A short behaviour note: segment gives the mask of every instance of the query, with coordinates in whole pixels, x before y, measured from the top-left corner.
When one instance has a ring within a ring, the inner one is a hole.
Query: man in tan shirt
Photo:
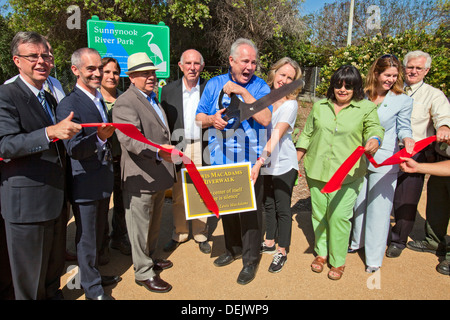
[[[433,135],[436,135],[438,143],[447,141],[450,136],[450,103],[443,92],[425,83],[424,78],[429,71],[431,66],[431,58],[429,54],[421,51],[408,52],[404,59],[405,73],[406,77],[405,82],[405,90],[408,95],[413,98],[413,109],[411,117],[411,125],[414,139],[418,141]],[[399,174],[396,191],[394,199],[394,208],[395,224],[392,229],[391,236],[391,242],[386,252],[386,256],[393,258],[400,256],[401,252],[405,248],[408,237],[413,228],[418,204],[422,191],[424,180],[424,174],[416,173],[407,173],[401,172]],[[433,155],[433,146],[430,146],[417,154],[412,158],[418,162],[434,162]],[[427,190],[429,195],[431,190]],[[436,253],[436,247],[433,251]]]

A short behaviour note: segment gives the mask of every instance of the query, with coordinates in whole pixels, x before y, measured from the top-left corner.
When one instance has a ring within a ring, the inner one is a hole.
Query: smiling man
[[[202,156],[204,147],[202,145],[202,129],[195,121],[195,115],[200,98],[207,81],[199,76],[203,69],[205,64],[201,53],[193,49],[189,49],[182,54],[178,65],[183,74],[182,78],[176,81],[170,83],[162,88],[161,99],[161,103],[166,113],[170,130],[172,135],[172,144],[175,145],[198,166],[201,166],[204,159]],[[172,188],[173,210],[173,221],[174,225],[171,240],[164,246],[164,251],[169,252],[175,250],[179,244],[187,241],[189,237],[189,223],[186,219],[183,195],[181,173],[182,164],[176,166],[177,170],[177,181]],[[200,251],[206,254],[211,253],[211,248],[208,242],[208,230],[206,218],[197,219],[191,220],[193,238],[199,245]]]
[[[230,67],[228,74],[217,76],[208,81],[198,107],[196,119],[201,122],[203,128],[208,128],[210,159],[212,165],[230,164],[240,162],[249,162],[254,164],[260,155],[265,144],[262,138],[266,137],[266,126],[270,124],[272,107],[266,108],[253,115],[250,119],[243,121],[237,130],[229,129],[229,124],[221,118],[230,101],[229,96],[233,93],[246,103],[251,103],[269,93],[270,89],[264,80],[254,75],[257,65],[257,48],[250,40],[241,38],[232,43],[229,59]],[[223,215],[222,220],[225,239],[226,252],[215,260],[214,264],[219,267],[227,265],[242,255],[243,267],[238,277],[237,282],[244,285],[253,280],[256,274],[260,256],[262,217],[262,204],[263,188],[262,177],[253,182],[258,210],[233,214]],[[219,99],[221,89],[227,95],[221,102],[224,108],[220,110]],[[223,130],[221,134],[218,130]]]
[[[84,128],[70,140],[65,141],[65,146],[71,161],[72,174],[71,185],[71,195],[76,226],[76,244],[81,284],[85,292],[86,300],[114,300],[111,296],[105,293],[102,286],[114,284],[122,279],[117,276],[101,276],[98,267],[98,252],[102,243],[109,209],[110,196],[113,188],[113,170],[110,144],[107,139],[114,133],[114,126],[103,125],[99,127]],[[103,75],[103,67],[99,53],[95,50],[90,48],[82,48],[75,51],[72,55],[72,71],[77,78],[77,82],[72,92],[61,101],[57,111],[57,118],[62,119],[71,112],[75,113],[73,121],[77,123],[108,123],[105,104],[99,90]]]
[[[39,34],[32,32],[18,32],[13,39],[11,45],[12,58],[19,71],[19,77],[11,83],[0,86],[0,157],[8,160],[1,163],[1,213],[5,221],[6,236],[16,300],[36,300],[61,298],[60,279],[64,266],[66,217],[62,214],[65,195],[65,154],[62,139],[72,138],[82,127],[71,121],[73,114],[69,114],[56,124],[54,115],[57,103],[53,96],[45,92],[43,85],[49,74],[53,60],[45,39]]]
[[[172,187],[175,180],[175,168],[171,159],[171,154],[142,142],[132,139],[118,131],[117,135],[122,151],[121,161],[122,183],[126,216],[126,223],[131,245],[134,268],[135,282],[152,292],[163,293],[170,291],[173,287],[161,278],[157,272],[174,266],[170,260],[158,259],[154,256],[157,246],[165,194],[165,190]],[[119,123],[129,123],[135,125],[147,139],[166,148],[174,148],[170,145],[171,137],[166,116],[153,91],[157,83],[156,72],[157,68],[145,52],[139,52],[128,56],[127,69],[126,74],[130,77],[131,85],[116,101],[113,111],[113,121]]]
[[[428,194],[427,207],[426,239],[412,241],[407,244],[408,237],[413,228],[417,210],[417,206],[423,189],[424,175],[400,172],[395,193],[394,204],[395,225],[393,226],[391,236],[392,240],[386,252],[386,256],[393,258],[398,257],[406,245],[412,250],[421,251],[427,251],[445,255],[445,237],[447,229],[441,227],[448,224],[450,200],[448,194],[450,187],[448,177],[443,178],[431,176],[427,185]],[[450,104],[444,93],[423,81],[430,69],[432,60],[429,54],[422,51],[414,51],[406,54],[404,59],[406,92],[413,100],[413,108],[411,116],[411,126],[414,140],[418,141],[433,135],[437,137],[438,149],[428,148],[416,154],[413,159],[419,162],[431,162],[443,160],[450,157],[450,149],[439,143],[448,141],[450,137]],[[448,259],[443,261],[448,274],[449,266]]]

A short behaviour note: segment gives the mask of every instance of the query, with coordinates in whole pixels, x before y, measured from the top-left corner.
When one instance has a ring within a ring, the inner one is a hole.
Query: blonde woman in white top
[[[264,194],[266,229],[266,238],[262,245],[262,252],[275,253],[273,260],[269,268],[269,272],[280,272],[287,259],[287,250],[290,244],[292,223],[292,217],[290,208],[292,192],[298,173],[298,164],[296,154],[296,150],[291,137],[294,128],[297,115],[298,105],[296,98],[299,92],[297,90],[273,104],[272,120],[268,130],[270,137],[260,157],[252,169],[252,177],[254,182],[260,169],[264,179]],[[272,89],[276,89],[301,77],[301,69],[297,62],[285,56],[274,64],[269,71],[267,83]],[[276,239],[278,235],[278,249],[276,249]]]

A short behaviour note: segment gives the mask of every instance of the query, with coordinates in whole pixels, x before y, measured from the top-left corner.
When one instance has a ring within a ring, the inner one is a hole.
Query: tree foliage
[[[449,20],[449,0],[372,0],[370,1],[355,1],[354,15],[352,33],[352,44],[360,44],[363,39],[379,35],[383,38],[390,36],[395,36],[411,29],[429,32],[436,29],[441,24],[448,24]],[[330,4],[325,4],[323,8],[317,12],[304,17],[311,32],[311,41],[320,46],[335,48],[343,47],[347,45],[347,36],[350,8],[350,0],[344,1],[336,1]]]
[[[446,25],[442,25],[436,32],[432,34],[428,33],[424,30],[408,30],[399,34],[395,37],[390,36],[384,37],[380,34],[370,38],[363,38],[360,45],[352,45],[335,51],[333,55],[329,57],[328,63],[322,67],[321,72],[322,81],[317,90],[320,94],[325,94],[332,74],[342,65],[354,65],[361,73],[364,79],[373,61],[382,55],[387,54],[393,54],[399,58],[402,63],[404,55],[409,51],[420,50],[427,52],[432,56],[433,60],[431,68],[425,80],[429,84],[443,91],[449,97],[450,69],[449,57],[450,53],[449,43],[450,37],[450,31]]]

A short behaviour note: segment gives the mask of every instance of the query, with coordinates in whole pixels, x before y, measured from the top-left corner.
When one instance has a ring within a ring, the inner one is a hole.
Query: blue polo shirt
[[[208,146],[210,154],[211,165],[229,164],[243,162],[249,162],[253,165],[262,152],[267,140],[267,132],[265,127],[258,123],[252,118],[241,122],[240,127],[233,132],[227,132],[225,137],[220,131],[211,126],[208,130]],[[255,99],[259,99],[271,92],[264,80],[254,75],[248,83],[243,85],[232,80],[230,72],[226,74],[214,77],[207,82],[199,103],[196,114],[203,113],[209,115],[214,115],[219,109],[218,98],[223,87],[228,81],[232,81],[244,87]],[[225,94],[222,101],[223,108],[229,107],[230,98]],[[224,131],[229,131],[234,121],[232,118]],[[243,101],[242,97],[238,96],[241,101]],[[269,108],[272,113],[272,105]]]

